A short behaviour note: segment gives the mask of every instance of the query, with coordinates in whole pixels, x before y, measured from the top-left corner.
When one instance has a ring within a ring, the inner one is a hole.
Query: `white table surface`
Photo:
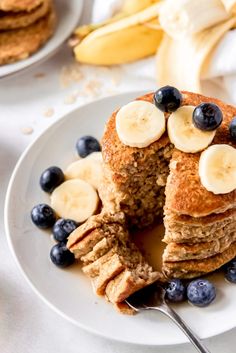
[[[118,343],[103,339],[85,332],[66,321],[48,308],[32,291],[22,276],[11,255],[6,241],[3,222],[3,210],[5,194],[9,178],[20,155],[30,142],[36,138],[38,134],[55,121],[60,115],[69,111],[79,105],[96,97],[104,96],[113,93],[127,91],[133,89],[155,89],[155,81],[143,80],[134,77],[130,80],[122,69],[118,68],[111,70],[104,68],[97,69],[86,67],[81,68],[84,77],[64,88],[60,84],[61,71],[64,66],[71,68],[73,60],[69,49],[65,46],[54,57],[47,62],[26,72],[22,75],[5,80],[0,80],[0,202],[1,212],[0,231],[1,235],[0,256],[0,353],[7,353],[101,353],[152,353],[156,352],[167,353],[190,353],[196,351],[189,345],[182,345],[174,347],[143,347]],[[209,339],[205,342],[212,353],[231,353],[236,352],[236,329],[222,335]],[[97,88],[91,93],[91,88],[96,80]],[[46,112],[53,113],[51,117],[46,117]]]

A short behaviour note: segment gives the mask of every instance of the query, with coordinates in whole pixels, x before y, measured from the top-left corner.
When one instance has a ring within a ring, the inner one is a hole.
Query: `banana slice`
[[[56,188],[51,195],[51,205],[59,217],[70,219],[80,223],[84,221],[94,214],[98,206],[99,200],[98,196],[94,188],[88,183],[82,180],[78,179],[66,181]]]
[[[85,158],[90,159],[90,158],[97,161],[101,163],[103,162],[102,152],[94,152],[90,154]]]
[[[163,112],[157,109],[155,105],[149,102],[139,100],[131,102],[121,108],[118,112],[116,116],[116,129],[120,140],[126,145],[133,147],[143,148],[149,145],[160,138],[165,131],[165,118]]]
[[[101,183],[102,179],[102,163],[95,159],[95,155],[94,157],[86,158],[78,160],[70,164],[65,171],[65,175],[66,179],[80,179],[85,181],[92,185],[97,190]]]
[[[206,149],[201,155],[199,163],[199,174],[202,185],[209,191],[213,192],[215,194],[223,194],[228,193],[236,189],[236,149],[229,145],[223,144],[213,145]]]
[[[178,110],[171,114],[168,120],[167,125],[168,133],[170,140],[175,146],[178,150],[188,153],[195,153],[204,149],[211,143],[215,135],[215,131],[203,131],[196,128],[193,124],[192,119],[192,115],[195,108],[194,106],[181,106]]]

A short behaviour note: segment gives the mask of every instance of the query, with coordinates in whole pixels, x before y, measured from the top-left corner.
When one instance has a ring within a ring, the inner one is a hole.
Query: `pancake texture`
[[[5,30],[22,28],[27,27],[34,23],[38,20],[45,16],[49,11],[52,5],[52,4],[51,0],[43,0],[43,2],[37,7],[28,13],[27,11],[15,13],[11,12],[0,12],[0,30]]]
[[[8,12],[11,11],[15,12],[24,11],[30,11],[41,5],[44,0],[0,0],[0,11],[4,11]]]
[[[0,32],[0,65],[6,64],[25,59],[38,50],[53,34],[56,22],[56,18],[54,9],[51,9],[47,16],[44,17],[35,23],[25,28],[8,31]]]

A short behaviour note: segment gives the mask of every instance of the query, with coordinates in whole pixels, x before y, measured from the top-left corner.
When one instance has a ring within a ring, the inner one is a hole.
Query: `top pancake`
[[[0,0],[0,10],[3,11],[11,11],[15,12],[22,11],[30,11],[34,9],[38,6],[42,4],[43,0]]]
[[[38,21],[40,19],[44,17],[48,13],[52,6],[52,1],[50,0],[42,0],[42,3],[36,8],[29,12],[28,11],[24,11],[16,13],[12,12],[1,12],[0,15],[0,30],[7,30],[21,28],[27,27]]]
[[[191,154],[182,152],[175,149],[174,150],[170,165],[170,174],[167,181],[166,190],[166,203],[165,208],[170,210],[178,214],[188,215],[194,217],[202,217],[210,214],[223,212],[231,208],[236,207],[236,190],[227,194],[216,195],[208,191],[202,186],[198,173],[198,169],[200,153]],[[116,111],[109,120],[107,124],[102,143],[103,147],[103,157],[105,162],[113,172],[120,174],[125,173],[127,163],[131,165],[135,163],[135,155],[140,149],[124,145],[120,140],[117,134],[115,126]],[[233,143],[230,138],[228,126],[233,117],[236,115],[236,108],[226,104],[217,99],[206,97],[202,95],[188,92],[182,92],[183,96],[183,100],[182,105],[191,105],[196,106],[205,102],[211,102],[217,104],[223,112],[223,122],[218,129],[212,144],[229,144],[236,147],[236,143]],[[170,143],[167,133],[165,133],[160,139],[147,147],[142,149],[146,157],[151,154]],[[153,94],[148,94],[138,99],[152,102]]]

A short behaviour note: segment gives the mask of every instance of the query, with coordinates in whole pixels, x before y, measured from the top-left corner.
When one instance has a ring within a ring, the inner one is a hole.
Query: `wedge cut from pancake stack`
[[[201,180],[208,181],[210,166],[199,172],[199,160],[206,151],[211,151],[204,158],[214,154],[207,145],[225,148],[232,146],[234,157],[236,144],[230,137],[229,125],[236,113],[236,108],[215,99],[188,92],[182,92],[182,102],[178,112],[192,112],[194,107],[209,102],[216,104],[222,112],[223,121],[216,131],[208,134],[204,141],[198,130],[199,141],[192,137],[193,128],[183,114],[184,129],[180,129],[177,121],[168,123],[170,114],[164,113],[168,129],[177,128],[180,134],[186,130],[189,135],[185,146],[190,153],[184,152],[174,147],[170,140],[178,141],[178,136],[164,132],[162,123],[156,142],[152,142],[152,133],[150,137],[150,144],[142,148],[142,141],[146,142],[148,129],[153,129],[153,119],[158,118],[151,110],[144,120],[146,133],[139,131],[140,126],[134,126],[129,105],[113,113],[107,123],[102,141],[103,167],[104,176],[99,191],[103,205],[102,213],[89,219],[86,223],[73,232],[69,238],[68,247],[74,254],[84,262],[84,272],[92,279],[97,294],[104,295],[112,302],[121,307],[123,300],[135,291],[158,279],[169,278],[193,278],[216,270],[236,256],[236,186],[235,169],[233,174],[234,181],[230,191],[212,193],[204,187]],[[164,220],[165,230],[164,242],[167,244],[162,259],[162,274],[155,271],[142,256],[139,250],[132,244],[129,231],[153,225]],[[126,138],[135,139],[134,130],[138,131],[139,147],[130,147]],[[122,112],[128,112],[129,123],[120,135],[117,125],[121,130],[124,123]],[[146,94],[137,101],[153,103],[153,94]],[[142,116],[136,110],[138,105],[134,104],[137,123],[142,122]],[[145,103],[141,109],[149,109]],[[223,169],[220,177],[225,177]],[[219,186],[215,180],[215,189]],[[174,117],[178,117],[176,109]],[[126,311],[126,306],[121,309]]]
[[[0,0],[0,65],[10,63],[27,58],[27,57],[35,52],[50,38],[53,33],[55,28],[56,18],[55,11],[53,7],[52,0],[23,0],[19,1],[13,0]]]

